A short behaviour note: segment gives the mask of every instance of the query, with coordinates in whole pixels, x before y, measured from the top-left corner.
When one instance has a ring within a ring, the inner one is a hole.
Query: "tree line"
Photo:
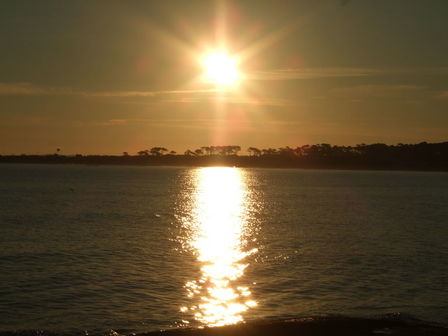
[[[325,143],[312,145],[306,145],[294,147],[265,148],[247,147],[247,153],[251,156],[260,157],[265,156],[269,156],[330,158],[331,157],[356,157],[365,156],[378,158],[399,155],[416,155],[418,156],[447,154],[448,146],[448,142],[440,143],[432,143],[422,142],[417,144],[406,144],[400,143],[396,145],[388,145],[383,143],[369,144],[358,144],[354,146],[343,146],[333,145]],[[137,152],[137,156],[154,156],[173,155],[196,156],[222,156],[237,155],[242,150],[240,146],[236,145],[230,145],[226,146],[204,146],[193,150],[187,149],[183,154],[179,154],[164,147],[153,147],[147,150],[142,150]],[[127,151],[122,154],[128,156]]]
[[[194,150],[187,149],[182,155],[189,156],[217,155],[223,156],[230,155],[237,155],[241,150],[241,146],[230,145],[226,146],[204,146]],[[137,155],[142,156],[146,156],[153,155],[151,156],[173,155],[177,155],[177,151],[170,151],[164,147],[153,147],[148,150],[142,150],[137,152]],[[122,154],[125,156],[129,155],[126,151]]]
[[[242,147],[237,145],[217,146],[205,146],[195,149],[188,149],[180,154],[161,146],[139,151],[134,155],[124,152],[120,155],[61,155],[61,150],[49,155],[14,155],[0,156],[0,163],[61,163],[107,165],[142,165],[165,166],[218,166],[286,168],[352,169],[410,170],[429,170],[448,171],[448,142],[436,143],[421,142],[417,144],[405,144],[389,145],[381,143],[371,144],[360,144],[353,146],[342,146],[327,144],[304,145],[292,147],[264,148],[250,147],[246,149],[247,153],[241,155]]]

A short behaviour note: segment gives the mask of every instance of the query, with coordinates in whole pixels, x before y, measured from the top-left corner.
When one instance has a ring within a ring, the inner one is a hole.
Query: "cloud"
[[[0,83],[0,96],[24,95],[33,96],[50,95],[54,95],[67,94],[68,92],[64,89],[39,87],[34,85],[30,83]]]
[[[70,96],[106,98],[124,98],[147,97],[149,98],[163,96],[167,96],[157,101],[164,103],[197,103],[207,101],[222,101],[223,103],[268,106],[290,106],[294,104],[292,101],[286,99],[271,97],[252,97],[233,94],[220,89],[200,89],[178,90],[144,91],[78,91],[66,88],[39,87],[29,83],[0,83],[0,96]]]
[[[312,79],[338,77],[363,77],[378,74],[382,72],[381,70],[362,68],[301,68],[299,69],[281,69],[269,71],[263,71],[255,72],[252,74],[247,75],[247,79],[273,81],[286,80]]]
[[[411,74],[416,75],[448,75],[448,67],[430,68],[396,68],[392,69],[388,68],[354,68],[338,67],[336,68],[302,68],[280,69],[265,71],[259,71],[247,74],[246,77],[247,79],[263,81],[300,80],[328,78],[335,78],[339,77],[343,78],[358,77],[401,75],[407,75]]]
[[[414,95],[425,90],[425,87],[421,86],[413,85],[360,85],[356,86],[350,87],[331,89],[330,93],[333,97],[342,98],[358,99],[363,98],[383,98],[400,97],[405,96]]]
[[[150,97],[165,96],[158,101],[164,103],[177,103],[181,104],[196,103],[200,103],[206,101],[220,102],[230,104],[252,105],[263,106],[290,106],[295,105],[293,101],[287,99],[263,96],[264,97],[256,97],[241,95],[226,91],[223,89],[195,89],[193,90],[176,90],[154,91],[142,92],[144,91],[122,91],[100,92],[91,92],[85,95],[92,97]]]
[[[227,98],[223,98],[224,101],[233,104],[251,105],[260,106],[280,106],[278,107],[293,106],[297,104],[293,101],[284,98],[264,97],[229,97]]]
[[[61,95],[65,95],[93,97],[152,97],[161,95],[180,94],[211,93],[220,91],[216,89],[204,89],[182,90],[172,90],[150,91],[80,91],[67,88],[42,87],[27,83],[19,82],[21,83],[0,83],[0,96],[33,96],[54,95],[52,96]]]
[[[215,93],[220,91],[217,89],[194,89],[190,90],[173,90],[151,91],[108,91],[86,92],[82,94],[84,95],[94,97],[153,97],[163,95],[191,94]]]
[[[68,88],[39,86],[31,83],[22,82],[14,83],[0,83],[0,96],[76,96],[88,98],[135,98],[137,104],[169,103],[194,103],[220,99],[228,103],[254,105],[277,106],[290,106],[295,104],[292,100],[266,96],[258,97],[236,95],[219,88],[194,88],[188,89],[139,91],[135,90],[99,91],[85,91]],[[377,80],[382,77],[387,78],[389,83],[392,78],[397,80],[402,74],[405,81],[407,75],[426,75],[439,77],[448,75],[448,67],[428,68],[406,68],[396,69],[332,67],[334,68],[311,68],[281,69],[248,73],[245,76],[250,86],[250,81],[282,81],[305,80],[336,78],[360,78],[373,77]],[[361,99],[367,97],[385,97],[402,96],[414,92],[424,91],[428,94],[429,90],[417,85],[383,85],[360,85],[351,87],[337,88],[330,91],[330,95],[334,97],[349,97],[353,99]],[[432,93],[434,99],[447,99],[448,95],[447,91]],[[149,99],[159,97],[156,101]],[[123,100],[120,103],[131,103]]]
[[[437,99],[441,99],[445,100],[446,98],[448,101],[448,91],[444,91],[440,93],[439,93],[434,97]]]
[[[194,97],[176,97],[168,98],[161,101],[164,103],[198,103],[206,101],[221,102],[227,104],[243,105],[262,106],[278,106],[280,107],[293,106],[297,104],[293,101],[284,98],[266,97],[255,97],[245,96],[223,95],[208,95],[210,96]]]

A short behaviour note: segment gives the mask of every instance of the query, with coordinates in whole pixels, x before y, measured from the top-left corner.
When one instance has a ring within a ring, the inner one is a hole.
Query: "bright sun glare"
[[[240,76],[239,73],[236,60],[228,55],[227,53],[220,51],[216,51],[205,56],[203,61],[203,65],[205,70],[205,80],[219,86],[228,86],[235,85],[238,81]]]
[[[248,256],[257,252],[257,248],[249,249],[246,245],[246,240],[250,231],[246,214],[249,200],[245,180],[245,173],[237,168],[210,167],[197,170],[197,186],[194,202],[194,208],[191,212],[194,216],[194,220],[187,222],[192,230],[189,243],[196,251],[201,273],[201,278],[187,282],[185,286],[189,298],[194,298],[190,307],[185,306],[180,308],[181,312],[193,314],[193,318],[205,325],[212,326],[218,326],[237,323],[243,321],[243,314],[258,304],[251,297],[250,287],[243,286],[243,277],[245,270],[249,265]]]

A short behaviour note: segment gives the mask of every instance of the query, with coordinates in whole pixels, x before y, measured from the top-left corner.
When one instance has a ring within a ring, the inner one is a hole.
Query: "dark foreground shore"
[[[200,329],[176,329],[158,332],[143,334],[146,336],[162,335],[169,336],[236,336],[240,335],[249,336],[293,335],[308,336],[328,335],[337,336],[390,335],[402,336],[403,335],[415,336],[430,335],[437,336],[448,335],[448,328],[417,322],[407,322],[390,319],[380,319],[346,318],[338,317],[330,318],[310,318],[274,321],[262,321],[230,326]]]
[[[254,321],[242,324],[228,326],[198,329],[190,328],[182,328],[136,334],[122,331],[111,331],[104,333],[75,333],[67,334],[55,333],[44,331],[30,331],[0,332],[0,336],[52,336],[61,335],[66,336],[73,335],[79,335],[118,336],[122,335],[143,336],[272,336],[276,335],[325,336],[364,336],[381,335],[404,336],[448,336],[448,327],[440,325],[431,324],[418,320],[405,320],[401,318],[392,317],[377,319],[345,317],[313,317],[308,318],[268,321]]]

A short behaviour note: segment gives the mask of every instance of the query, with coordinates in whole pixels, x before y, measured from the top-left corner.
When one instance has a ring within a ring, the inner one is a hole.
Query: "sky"
[[[161,146],[178,152],[210,145],[239,145],[244,149],[251,146],[262,148],[324,143],[343,145],[380,142],[390,144],[448,141],[448,0],[249,0],[243,1],[119,0],[0,0],[0,154],[49,154],[60,148],[62,154],[133,154],[140,150]],[[242,80],[236,85],[222,88],[203,80],[201,61],[206,52],[225,50],[237,59]]]

